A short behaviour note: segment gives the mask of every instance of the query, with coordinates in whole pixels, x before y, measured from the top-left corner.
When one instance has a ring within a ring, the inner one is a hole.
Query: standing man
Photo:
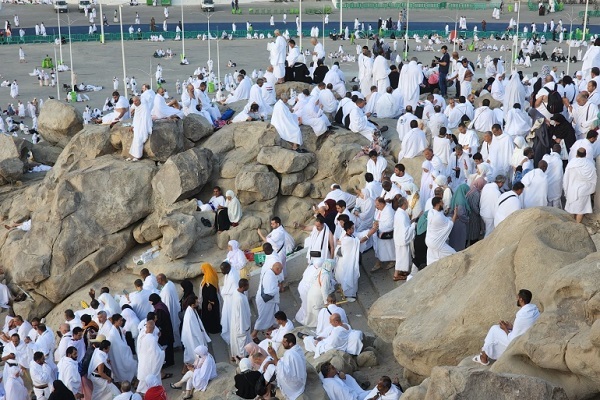
[[[428,218],[426,237],[425,241],[427,246],[427,266],[438,260],[457,252],[447,243],[451,231],[458,216],[458,207],[454,208],[452,218],[449,218],[444,215],[444,206],[442,198],[436,197],[431,200],[433,209],[429,211]]]
[[[55,376],[50,367],[45,361],[45,357],[42,351],[35,352],[29,368],[34,392],[37,400],[47,400],[52,392],[52,384],[55,379]]]
[[[160,346],[166,346],[165,351],[165,362],[162,368],[166,368],[174,365],[174,353],[173,349],[174,341],[174,333],[168,308],[161,300],[160,296],[154,293],[149,296],[149,300],[153,305],[156,316],[156,325],[160,330],[160,336],[158,342]]]
[[[158,282],[156,276],[150,272],[147,268],[143,268],[140,272],[140,274],[143,280],[143,289],[147,290],[154,293],[158,293]]]
[[[71,346],[66,349],[66,355],[59,361],[58,366],[59,373],[58,377],[73,394],[78,398],[78,393],[81,397],[83,393],[81,376],[78,369],[78,351],[75,347]]]
[[[374,272],[378,271],[382,268],[381,263],[388,263],[386,269],[392,269],[395,265],[395,247],[393,238],[394,224],[394,210],[391,205],[387,203],[383,197],[378,197],[375,202],[376,211],[373,226],[369,231],[367,237],[375,236],[374,240],[374,244],[376,259],[376,263],[370,272]]]
[[[575,216],[576,222],[581,223],[584,215],[592,212],[591,199],[591,194],[595,192],[597,177],[597,172],[593,161],[588,158],[585,148],[579,148],[576,153],[576,158],[570,160],[565,170],[563,181],[563,187],[566,199],[565,207],[565,211]]]
[[[159,337],[153,334],[155,327],[155,321],[151,320],[147,320],[145,334],[140,338],[138,358],[137,377],[139,384],[137,388],[137,392],[145,394],[148,389],[145,380],[147,376],[152,375],[160,376],[162,366],[165,359],[165,352],[158,343]]]
[[[238,288],[233,294],[231,300],[231,309],[229,326],[230,336],[230,343],[231,361],[235,362],[240,360],[247,355],[244,347],[251,341],[250,337],[251,323],[251,313],[246,293],[249,288],[249,281],[246,279],[240,279],[238,283]]]
[[[181,344],[179,329],[180,322],[179,317],[179,312],[181,311],[181,307],[178,296],[177,290],[172,281],[167,280],[165,274],[161,273],[156,276],[157,283],[161,286],[160,295],[161,300],[168,308],[173,328],[174,338],[174,347],[179,347]]]
[[[441,47],[442,54],[442,58],[434,57],[438,60],[436,64],[439,66],[439,82],[440,94],[443,98],[447,96],[447,77],[449,72],[450,62],[450,58],[446,44]]]
[[[221,313],[221,324],[222,328],[221,332],[221,336],[226,343],[229,344],[230,337],[229,330],[229,325],[232,302],[232,297],[236,290],[237,290],[240,277],[238,271],[232,267],[228,262],[223,262],[220,266],[221,273],[224,275],[223,286],[219,289],[223,300],[223,303]]]
[[[283,37],[278,29],[274,30],[275,39],[275,43],[272,45],[270,53],[270,62],[273,67],[273,73],[275,77],[278,81],[278,83],[283,83],[285,74],[285,68],[286,52],[287,46],[286,41]]]
[[[278,256],[283,267],[283,273],[284,279],[286,276],[286,250],[285,246],[286,238],[286,232],[284,228],[281,223],[281,219],[277,216],[275,216],[271,219],[270,223],[272,230],[265,238],[260,228],[257,230],[258,234],[264,242],[270,243],[274,251]]]
[[[279,292],[279,281],[278,277],[282,272],[283,267],[282,267],[281,263],[275,263],[271,269],[264,271],[261,276],[260,283],[255,300],[257,305],[258,315],[252,334],[252,339],[257,338],[258,332],[266,330],[274,326],[276,322],[274,316],[275,312],[279,310],[279,303],[280,299]]]
[[[416,223],[411,221],[406,211],[408,207],[408,201],[405,197],[401,197],[399,201],[398,208],[395,213],[394,220],[394,240],[396,260],[393,281],[406,280],[412,269],[412,259],[410,245],[416,235]]]

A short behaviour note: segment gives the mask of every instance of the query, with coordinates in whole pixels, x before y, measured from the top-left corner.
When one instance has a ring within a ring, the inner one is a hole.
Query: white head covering
[[[440,174],[435,179],[435,183],[439,186],[445,186],[448,184],[448,180],[447,176]]]
[[[233,223],[239,222],[242,216],[241,204],[239,200],[235,195],[235,193],[231,190],[227,190],[226,195],[227,199],[225,205],[227,209],[227,213],[230,221]]]
[[[242,358],[239,363],[240,370],[241,372],[245,372],[252,369],[252,362],[248,359],[250,358]]]
[[[234,267],[238,271],[242,269],[247,264],[247,260],[243,251],[239,249],[239,243],[235,240],[230,240],[228,243],[232,250],[227,253],[227,259],[233,268]]]

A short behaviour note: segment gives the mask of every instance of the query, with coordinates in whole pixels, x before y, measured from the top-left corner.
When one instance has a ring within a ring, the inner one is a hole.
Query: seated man
[[[521,308],[516,314],[514,325],[506,321],[500,321],[498,325],[493,325],[488,332],[483,345],[481,353],[473,358],[473,361],[485,365],[489,365],[489,359],[496,360],[502,355],[508,346],[514,339],[523,334],[532,326],[539,317],[540,313],[536,305],[530,304],[532,297],[532,293],[528,290],[522,289],[518,292],[517,299],[517,305]]]
[[[340,315],[336,313],[330,316],[330,323],[333,327],[327,337],[321,337],[307,336],[303,338],[305,349],[308,351],[314,352],[314,358],[318,358],[322,354],[333,349],[342,351],[346,351],[351,330],[349,325],[342,322]]]
[[[207,204],[203,204],[201,200],[197,200],[198,208],[202,211],[211,211],[215,212],[218,210],[219,206],[224,207],[225,205],[225,199],[219,186],[215,186],[213,189],[213,195]]]
[[[377,384],[375,388],[372,389],[364,399],[365,400],[398,400],[402,394],[401,389],[391,382],[390,377],[386,376],[382,376]]]
[[[330,400],[363,400],[369,393],[369,391],[364,391],[354,378],[350,375],[338,370],[329,362],[326,362],[321,365],[320,372],[320,378],[324,389]]]
[[[345,310],[336,304],[336,297],[334,293],[332,293],[327,296],[327,305],[321,309],[318,315],[318,320],[316,330],[317,336],[325,337],[329,335],[333,327],[329,322],[329,317],[334,314],[339,314],[343,323],[348,324],[347,316]]]
[[[282,341],[285,334],[290,333],[294,328],[293,323],[287,318],[286,314],[282,311],[277,311],[274,315],[276,321],[279,327],[275,329],[266,332],[266,338],[260,342],[259,346],[266,351],[269,346],[273,347],[275,351],[278,351]]]
[[[112,126],[121,120],[129,118],[129,104],[126,98],[122,96],[116,90],[112,94],[113,101],[112,103],[114,107],[113,112],[108,114],[104,116],[101,119],[97,119],[93,122],[100,124],[108,124]]]

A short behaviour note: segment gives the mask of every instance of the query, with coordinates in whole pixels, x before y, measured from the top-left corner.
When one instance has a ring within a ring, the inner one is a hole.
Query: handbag
[[[264,293],[264,289],[262,283],[261,284],[261,296],[262,300],[266,303],[273,299],[274,297],[275,296]]]
[[[566,147],[564,139],[560,142],[561,149],[560,156],[563,161],[568,160],[569,154]]]
[[[313,258],[320,258],[322,255],[320,250],[318,251],[311,250],[309,253],[310,257]],[[323,230],[323,235],[322,242],[320,248],[322,248],[324,243],[325,234],[325,230]]]
[[[383,240],[386,240],[393,239],[393,229],[392,231],[384,232],[380,234],[379,238]]]

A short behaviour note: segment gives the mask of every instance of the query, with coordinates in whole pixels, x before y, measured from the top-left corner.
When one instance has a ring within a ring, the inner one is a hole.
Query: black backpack
[[[549,93],[548,97],[548,101],[546,107],[549,113],[554,114],[561,113],[564,107],[563,102],[561,95],[557,91],[557,86],[555,83],[554,89]]]

